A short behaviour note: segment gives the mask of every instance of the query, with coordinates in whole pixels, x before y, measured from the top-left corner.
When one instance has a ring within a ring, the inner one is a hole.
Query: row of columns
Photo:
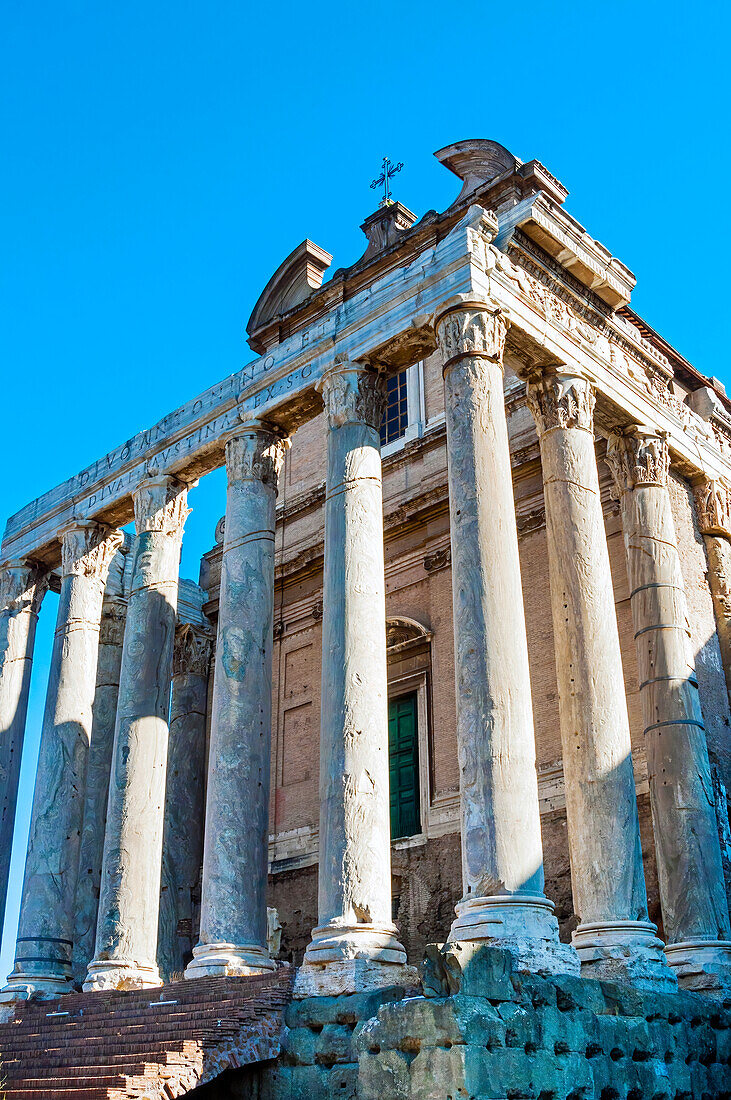
[[[527,392],[540,440],[574,902],[580,921],[571,946],[560,943],[552,904],[545,896],[527,645],[502,374],[507,321],[485,302],[457,303],[434,322],[444,361],[451,524],[463,884],[450,939],[495,942],[510,950],[521,969],[587,973],[672,988],[677,971],[688,984],[725,980],[731,969],[731,939],[705,741],[667,485],[667,446],[661,435],[635,428],[611,438],[606,456],[620,495],[636,637],[666,948],[648,919],[627,711],[593,437],[594,392],[586,379],[553,369],[531,371]],[[365,364],[336,361],[320,383],[328,423],[322,681],[318,922],[297,979],[300,995],[414,981],[391,918],[384,570],[379,428],[384,400],[384,378]],[[287,440],[273,424],[246,421],[225,443],[228,481],[208,772],[200,936],[187,977],[268,970],[266,907],[276,486]],[[171,477],[149,478],[134,495],[136,531],[119,675],[94,954],[84,982],[87,990],[158,985],[157,949],[168,742],[168,710],[181,538],[187,509],[185,487]],[[81,937],[74,906],[89,753],[104,582],[119,536],[95,524],[77,524],[64,535],[61,597],[32,820],[16,963],[5,996],[70,989],[74,943]],[[36,597],[29,575],[9,648],[21,664],[0,677],[0,710],[19,726]]]

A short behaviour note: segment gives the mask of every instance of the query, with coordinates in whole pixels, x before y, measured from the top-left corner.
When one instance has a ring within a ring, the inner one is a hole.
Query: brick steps
[[[147,1085],[160,1087],[167,1081],[199,1075],[207,1061],[233,1040],[237,1046],[236,1060],[241,1065],[270,1055],[281,1028],[283,1013],[291,995],[292,972],[286,967],[275,972],[248,978],[210,979],[175,983],[158,990],[75,994],[49,1002],[25,1002],[17,1006],[13,1019],[0,1025],[0,1058],[6,1080],[5,1093],[7,1100],[104,1100],[138,1094]],[[226,1059],[215,1063],[220,1073],[226,1067]]]

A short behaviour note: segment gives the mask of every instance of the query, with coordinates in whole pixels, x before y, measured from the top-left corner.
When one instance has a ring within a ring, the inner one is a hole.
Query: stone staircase
[[[153,990],[74,994],[52,1001],[20,1003],[12,1018],[0,1025],[0,1079],[4,1079],[5,1100],[125,1100],[129,1098],[170,1100],[230,1069],[278,1056],[284,1011],[291,997],[292,970],[281,966],[276,972],[253,977],[210,978],[176,982]]]

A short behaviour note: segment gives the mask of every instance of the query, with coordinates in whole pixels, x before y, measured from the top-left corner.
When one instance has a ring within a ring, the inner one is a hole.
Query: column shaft
[[[156,960],[170,688],[182,531],[187,514],[185,489],[171,477],[155,477],[143,482],[134,495],[137,534],[133,548],[134,560],[126,620],[109,791],[95,951],[84,989],[135,988],[161,984]]]
[[[74,903],[98,653],[99,626],[104,587],[109,564],[122,536],[91,522],[77,524],[62,533],[62,582],[38,759],[14,969],[4,993],[6,997],[23,997],[34,991],[45,996],[70,991]]]
[[[729,923],[705,734],[689,632],[686,599],[667,484],[669,457],[664,436],[650,429],[632,428],[611,437],[606,456],[620,496],[636,644],[660,891],[668,958],[684,985],[707,984],[714,974],[728,974],[731,958]]]
[[[731,701],[731,487],[722,481],[705,479],[695,486],[695,497],[699,526],[704,538],[709,567],[708,574],[720,648],[728,693]]]
[[[27,713],[31,670],[37,620],[41,602],[47,586],[44,572],[24,562],[8,562],[0,571],[0,790],[2,798],[0,813],[0,933],[3,927],[21,761]]]
[[[450,935],[451,941],[492,940],[510,950],[520,968],[578,971],[578,957],[560,942],[552,903],[545,898],[530,681],[507,426],[504,408],[502,358],[507,326],[501,314],[482,303],[465,303],[448,310],[437,320],[437,333],[444,360],[451,532],[458,754],[460,773],[463,880],[464,891]]]
[[[179,980],[191,959],[194,945],[193,925],[200,889],[205,814],[206,712],[212,639],[210,628],[179,624],[176,630],[173,664],[163,846],[160,909],[158,932],[158,961],[163,981]]]
[[[92,728],[87,770],[87,778],[74,913],[73,978],[80,986],[85,979],[88,965],[94,954],[110,774],[126,615],[125,566],[128,559],[128,546],[122,545],[111,562],[102,605],[96,683],[92,717]]]
[[[675,977],[667,966],[655,925],[648,921],[647,905],[629,727],[613,589],[600,494],[593,433],[594,393],[588,381],[569,374],[546,372],[528,384],[528,402],[536,422],[540,444],[546,515],[548,556],[574,910],[581,921],[572,938],[587,977],[627,978],[641,985],[674,987]]]
[[[411,980],[391,915],[391,884],[384,564],[380,440],[379,431],[386,389],[378,375],[355,363],[336,363],[320,383],[328,420],[320,750],[320,802],[318,919],[298,977],[298,995],[319,992],[343,992]]]

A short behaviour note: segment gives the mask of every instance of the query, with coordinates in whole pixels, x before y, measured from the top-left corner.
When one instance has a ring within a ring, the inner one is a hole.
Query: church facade
[[[37,614],[48,586],[60,592],[14,966],[1,994],[0,1050],[9,1096],[51,1096],[304,1096],[622,1098],[731,1095],[731,825],[731,401],[631,309],[634,275],[566,212],[567,190],[539,161],[523,163],[492,140],[458,141],[435,155],[462,183],[448,210],[416,216],[389,198],[362,225],[368,244],[360,261],[324,280],[332,256],[307,239],[273,273],[246,326],[254,361],[9,518],[3,542],[0,653],[1,874],[6,887]],[[196,582],[178,577],[180,547],[197,480],[225,464],[228,500]]]

